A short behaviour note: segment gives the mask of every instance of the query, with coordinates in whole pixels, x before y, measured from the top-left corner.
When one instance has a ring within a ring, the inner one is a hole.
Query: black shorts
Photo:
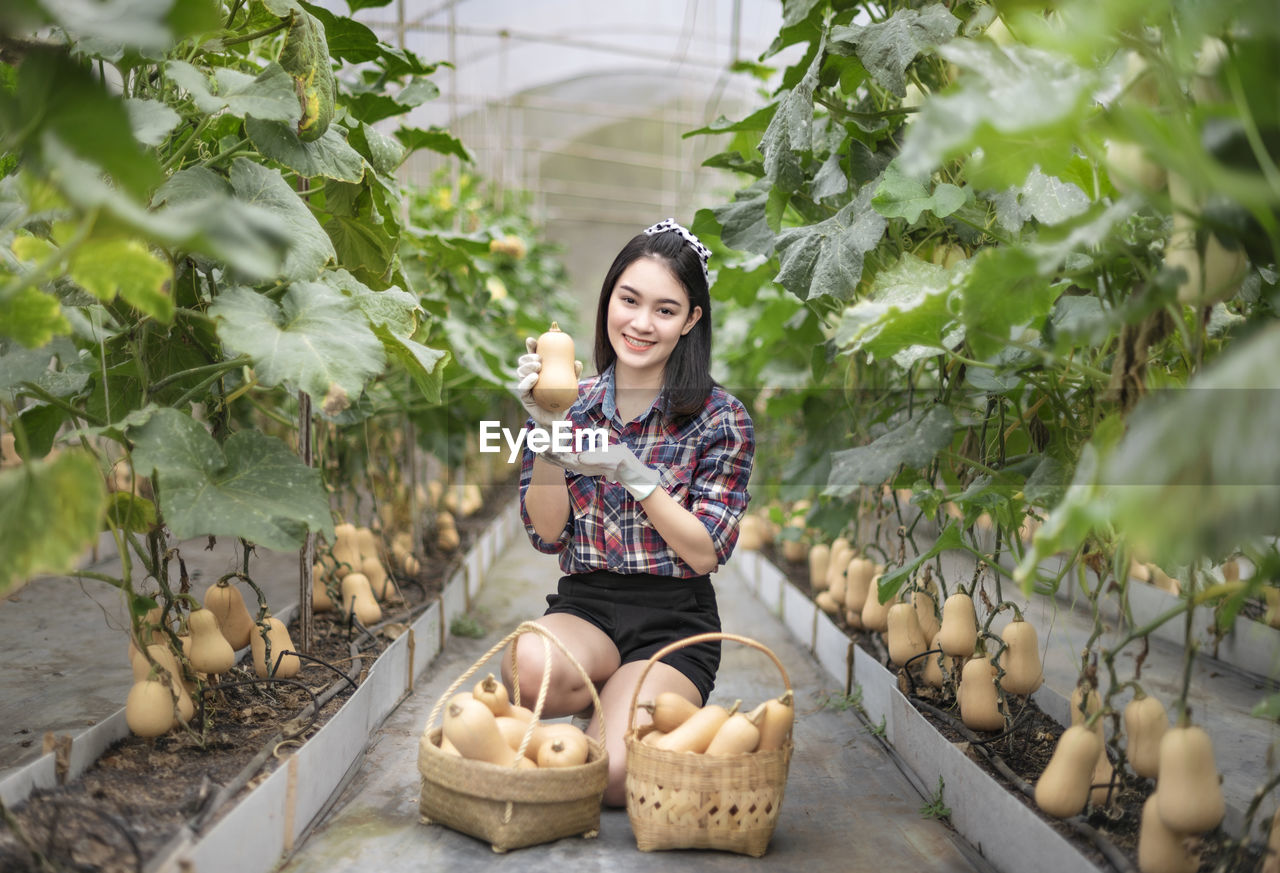
[[[708,575],[684,579],[648,574],[620,574],[607,571],[562,576],[558,584],[558,593],[547,596],[548,608],[545,614],[564,613],[582,618],[602,630],[616,645],[623,663],[647,659],[666,645],[696,634],[720,631],[721,625],[714,590]],[[685,647],[664,657],[662,662],[674,667],[693,682],[701,694],[704,705],[712,690],[720,660],[720,641],[716,640]]]

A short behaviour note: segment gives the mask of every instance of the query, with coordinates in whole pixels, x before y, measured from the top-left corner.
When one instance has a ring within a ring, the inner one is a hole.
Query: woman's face
[[[690,330],[702,315],[701,307],[691,307],[684,287],[661,259],[641,256],[623,271],[613,289],[608,305],[607,336],[617,356],[617,366],[652,376],[660,374],[680,338]]]

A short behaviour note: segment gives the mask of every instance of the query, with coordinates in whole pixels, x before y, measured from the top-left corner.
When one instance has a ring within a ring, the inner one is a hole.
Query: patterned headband
[[[678,233],[682,238],[692,246],[695,252],[699,257],[705,279],[709,282],[708,265],[710,250],[690,231],[678,223],[671,217],[645,229],[644,234],[649,235],[671,231]]]

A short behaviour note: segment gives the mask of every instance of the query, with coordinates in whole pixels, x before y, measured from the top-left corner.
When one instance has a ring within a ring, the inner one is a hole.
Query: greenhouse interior
[[[1273,2],[1162,0],[663,0],[633,4],[546,0],[15,0],[0,7],[0,636],[13,646],[0,682],[0,870],[273,873],[460,868],[520,862],[539,870],[741,870],[746,856],[777,869],[1053,873],[1280,873],[1280,50]]]

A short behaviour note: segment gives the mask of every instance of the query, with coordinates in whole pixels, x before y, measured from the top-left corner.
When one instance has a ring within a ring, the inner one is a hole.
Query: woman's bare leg
[[[619,666],[620,657],[616,647],[606,634],[588,621],[566,613],[553,613],[539,618],[535,621],[556,636],[574,656],[597,686],[607,680]],[[586,681],[561,650],[549,641],[551,660],[551,678],[542,714],[543,718],[554,718],[581,712],[593,703]],[[527,632],[515,640],[521,704],[531,709],[535,706],[542,678],[545,655],[542,636]],[[502,656],[502,678],[508,689],[512,689],[510,651]]]

